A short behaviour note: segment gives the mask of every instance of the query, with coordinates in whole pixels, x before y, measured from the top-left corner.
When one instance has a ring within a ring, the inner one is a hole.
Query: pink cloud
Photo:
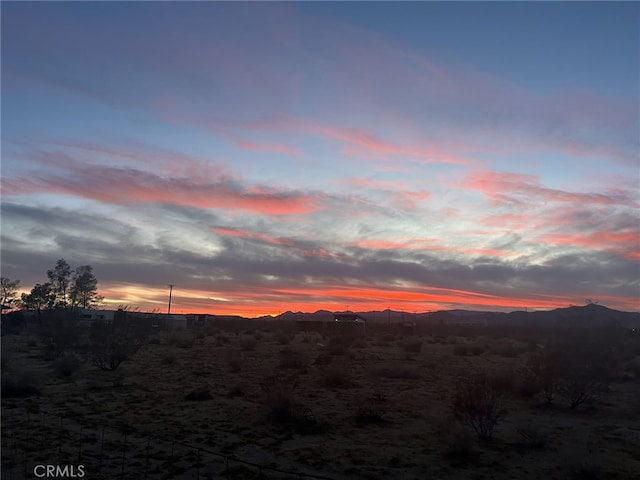
[[[475,256],[496,256],[501,257],[514,255],[514,253],[507,250],[488,248],[459,247],[439,244],[439,239],[423,238],[412,238],[404,241],[370,240],[358,240],[352,245],[365,249],[413,250],[432,251],[437,251],[454,254],[463,254]]]
[[[574,246],[597,250],[609,250],[614,251],[630,259],[640,259],[640,231],[625,231],[621,232],[601,231],[600,232],[563,234],[545,234],[538,237],[540,241],[556,245]]]
[[[579,193],[543,187],[536,176],[511,173],[496,172],[484,170],[471,173],[462,181],[462,187],[479,191],[491,199],[499,203],[508,203],[524,205],[531,201],[542,202],[556,202],[577,203],[597,205],[615,205],[636,206],[636,202],[624,191],[611,191],[607,193]]]
[[[431,198],[431,193],[424,189],[416,191],[409,190],[403,182],[376,181],[364,178],[352,178],[346,182],[350,187],[361,188],[376,190],[390,193],[392,202],[401,209],[413,210],[417,208],[419,203]]]
[[[78,164],[73,168],[60,174],[36,175],[30,178],[12,179],[3,179],[3,194],[20,195],[32,193],[54,193],[78,196],[112,204],[125,205],[150,202],[167,203],[204,208],[220,208],[232,210],[242,210],[265,215],[290,215],[311,213],[322,208],[318,199],[313,196],[293,191],[286,191],[263,187],[246,188],[236,183],[223,180],[214,181],[184,177],[174,178],[166,178],[156,174],[133,169]],[[95,188],[98,182],[101,188]]]

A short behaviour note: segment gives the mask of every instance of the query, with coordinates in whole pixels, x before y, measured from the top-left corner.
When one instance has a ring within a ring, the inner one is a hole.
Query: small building
[[[82,309],[78,309],[79,321],[80,325],[90,325],[94,322],[98,321],[108,323],[113,323],[117,311],[111,310],[85,309],[80,308]]]
[[[188,322],[186,315],[164,314],[158,314],[154,316],[154,322],[157,322],[158,327],[162,330],[182,330],[187,328]]]
[[[352,312],[342,312],[338,313],[334,313],[334,321],[330,328],[333,332],[347,335],[362,336],[366,335],[366,326],[367,320],[359,314]]]

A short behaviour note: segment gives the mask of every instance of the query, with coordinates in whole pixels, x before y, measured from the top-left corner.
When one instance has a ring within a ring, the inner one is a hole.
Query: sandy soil
[[[304,478],[305,473],[333,479],[542,479],[592,478],[635,479],[640,469],[640,379],[620,374],[598,401],[572,410],[560,401],[555,406],[543,406],[539,397],[525,398],[517,388],[527,356],[526,343],[486,336],[475,338],[429,335],[405,337],[376,333],[343,347],[316,333],[286,335],[258,330],[237,334],[212,330],[162,333],[114,371],[103,371],[91,364],[90,355],[80,355],[81,365],[69,378],[56,375],[51,361],[42,359],[42,345],[28,334],[2,337],[3,377],[25,377],[36,383],[40,394],[22,398],[2,398],[2,444],[3,478],[35,478],[32,467],[40,463],[83,465],[85,478]],[[506,377],[514,386],[506,400],[507,414],[497,425],[493,440],[480,441],[451,417],[451,397],[458,378],[477,369]],[[461,355],[460,345],[477,346],[475,354]],[[406,351],[408,342],[421,342],[420,352]],[[513,347],[509,357],[499,352],[505,342]],[[238,459],[269,468],[262,469]]]

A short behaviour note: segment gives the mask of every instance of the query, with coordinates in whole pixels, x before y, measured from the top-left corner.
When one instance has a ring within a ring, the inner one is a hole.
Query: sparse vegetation
[[[452,400],[452,410],[455,417],[473,429],[479,439],[489,439],[493,437],[495,427],[499,421],[507,412],[504,404],[505,390],[503,386],[493,378],[483,373],[463,375],[459,380]]]
[[[80,366],[80,360],[75,354],[71,353],[54,361],[52,364],[52,368],[57,376],[62,377],[70,377],[77,371]]]
[[[623,348],[608,340],[595,348],[572,333],[570,347],[556,348],[566,344],[561,334],[520,335],[491,332],[464,335],[464,330],[439,329],[427,336],[394,335],[388,345],[380,345],[381,337],[392,334],[373,331],[368,338],[335,344],[345,348],[345,355],[331,355],[331,340],[316,333],[290,333],[287,347],[274,340],[274,332],[283,332],[282,326],[263,326],[260,340],[249,324],[230,331],[219,329],[190,349],[179,348],[181,341],[199,337],[193,330],[158,334],[159,343],[147,343],[116,371],[101,372],[92,367],[91,332],[84,329],[55,360],[44,361],[38,353],[43,346],[26,334],[3,339],[3,428],[21,428],[13,414],[19,409],[79,412],[73,424],[83,428],[82,456],[89,460],[92,447],[100,444],[91,430],[94,423],[127,424],[129,428],[169,435],[194,446],[209,442],[208,448],[243,457],[253,448],[260,455],[275,455],[277,464],[340,479],[358,474],[364,478],[453,478],[471,476],[500,479],[513,477],[534,480],[548,474],[568,478],[608,478],[610,473],[623,477],[635,463],[635,454],[625,441],[633,432],[625,423],[639,412],[632,342]],[[563,389],[568,373],[587,372],[591,378],[600,378],[584,359],[585,354],[592,359],[610,359],[596,398],[605,394],[609,382],[615,382],[602,407],[575,414]],[[597,447],[589,452],[607,451],[619,461],[614,472],[600,462],[553,461],[557,452],[586,438]],[[177,445],[171,459],[180,475],[196,477],[197,454]],[[135,443],[133,436],[127,440],[126,466],[146,460],[145,442]],[[73,357],[80,360],[78,368],[61,378],[73,378],[73,382],[52,380],[51,372]],[[541,382],[548,373],[555,407],[550,408],[530,400],[544,395]],[[174,471],[154,458],[170,455],[152,442],[149,460],[157,471]],[[211,467],[215,461],[200,456],[200,478],[225,476]],[[535,347],[528,355],[506,356],[493,347],[513,344],[517,350]],[[120,448],[107,434],[104,448]],[[419,356],[405,345],[421,342]],[[466,355],[454,355],[458,347],[465,348]],[[567,359],[581,358],[577,368]],[[64,438],[76,445],[80,438]],[[623,362],[614,361],[624,351]],[[243,348],[246,340],[256,345]],[[473,373],[481,364],[483,373]]]

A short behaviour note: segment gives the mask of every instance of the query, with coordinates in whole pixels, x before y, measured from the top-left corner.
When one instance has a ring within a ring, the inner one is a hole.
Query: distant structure
[[[364,336],[366,333],[366,327],[367,319],[358,313],[350,312],[336,312],[334,315],[334,321],[332,325],[331,330],[345,334],[358,335]]]

